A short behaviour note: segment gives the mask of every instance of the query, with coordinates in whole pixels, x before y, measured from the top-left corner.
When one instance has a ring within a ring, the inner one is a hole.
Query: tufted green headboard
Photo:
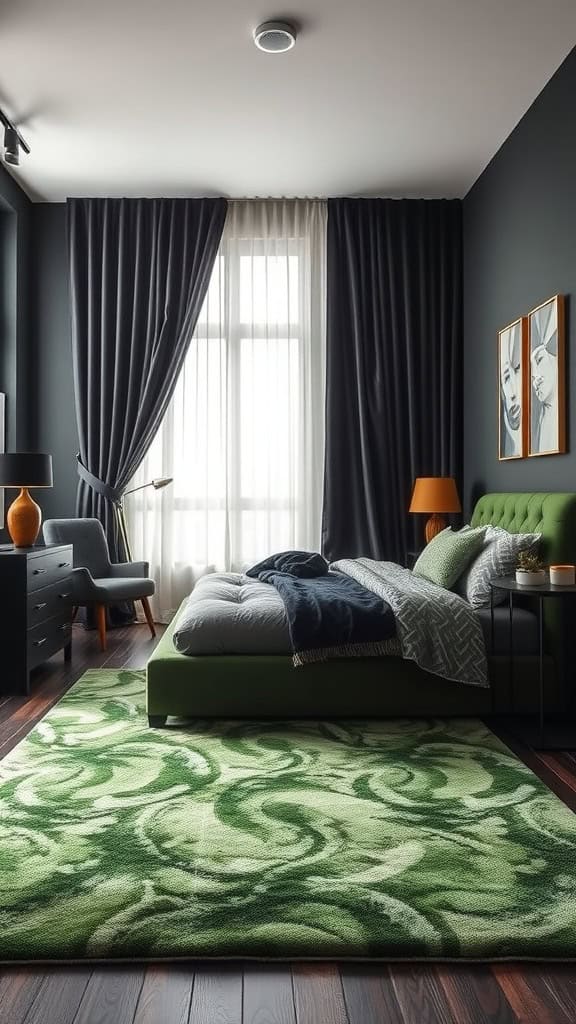
[[[542,536],[542,556],[548,564],[559,563],[576,564],[576,492],[501,492],[486,494],[479,499],[474,509],[471,522],[475,526],[489,524],[500,526],[510,532],[540,532]],[[572,624],[565,619],[566,611],[560,607],[553,607],[557,602],[545,602],[544,614],[548,649],[553,655],[562,680],[567,678],[567,666],[570,661],[567,638],[572,634]]]
[[[502,527],[512,533],[527,532],[542,532],[542,556],[548,563],[561,562],[576,563],[576,493],[572,492],[500,492],[484,494],[477,502],[471,520],[473,526],[489,524]]]

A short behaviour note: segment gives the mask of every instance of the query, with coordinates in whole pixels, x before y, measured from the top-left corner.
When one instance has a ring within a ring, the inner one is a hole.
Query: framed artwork
[[[564,295],[556,295],[532,310],[528,316],[528,360],[529,374],[528,401],[529,418],[528,456],[553,454],[562,454],[566,452],[566,408]]]
[[[522,458],[526,455],[527,445],[528,419],[526,397],[526,370],[528,325],[526,317],[521,317],[498,332],[498,383],[499,405],[498,456],[500,461]]]

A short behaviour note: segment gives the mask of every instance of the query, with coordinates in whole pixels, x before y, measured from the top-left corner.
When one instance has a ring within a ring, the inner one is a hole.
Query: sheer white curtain
[[[213,570],[241,571],[269,553],[295,547],[317,549],[320,543],[324,446],[326,204],[320,201],[294,200],[232,201],[207,297],[173,398],[157,436],[130,487],[135,487],[157,477],[172,476],[175,483],[160,492],[149,488],[126,498],[126,510],[134,557],[149,559],[157,587],[153,608],[156,619],[167,622],[199,576]]]

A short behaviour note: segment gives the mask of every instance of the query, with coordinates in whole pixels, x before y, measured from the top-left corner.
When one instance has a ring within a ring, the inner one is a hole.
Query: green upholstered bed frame
[[[491,690],[446,681],[422,670],[412,662],[395,657],[338,660],[295,669],[289,656],[239,655],[190,656],[178,654],[172,643],[173,623],[167,629],[147,665],[147,709],[151,724],[162,725],[168,715],[200,717],[346,717],[414,715],[472,715],[537,709],[537,667],[535,658],[517,658],[517,683],[514,694],[510,694],[507,658],[490,659]],[[495,493],[483,495],[474,507],[472,525],[492,523],[514,532],[542,532],[544,557],[549,561],[576,562],[576,493]],[[560,674],[554,669],[560,657],[561,639],[558,620],[548,617],[547,626],[553,656],[547,662],[548,705],[557,709],[565,706]]]

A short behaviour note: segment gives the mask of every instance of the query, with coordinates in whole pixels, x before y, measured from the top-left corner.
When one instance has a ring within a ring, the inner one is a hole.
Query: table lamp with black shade
[[[29,488],[44,488],[53,486],[52,456],[44,453],[19,452],[0,454],[0,488],[20,488],[20,493],[8,510],[6,520],[7,530],[16,548],[33,547],[39,534],[42,518],[41,509],[29,494]]]

